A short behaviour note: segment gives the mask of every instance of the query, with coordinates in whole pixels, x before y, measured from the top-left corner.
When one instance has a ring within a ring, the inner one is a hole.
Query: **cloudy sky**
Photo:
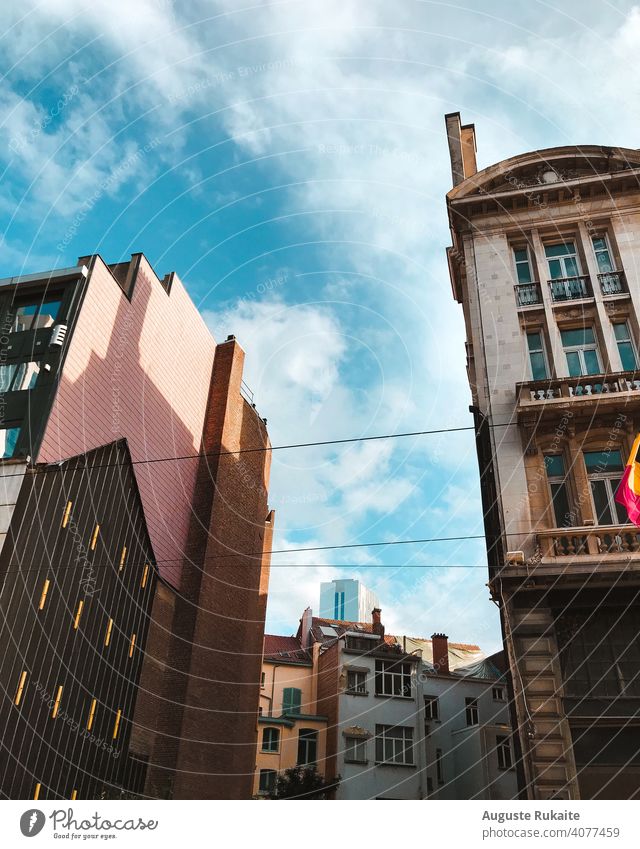
[[[640,9],[627,2],[429,2],[425,0],[192,0],[180,3],[169,0],[3,0],[0,97],[1,277],[74,264],[79,255],[98,252],[110,263],[144,251],[160,275],[176,269],[219,340],[234,332],[248,353],[246,377],[276,445],[469,425],[462,314],[451,295],[444,253],[449,240],[444,197],[451,184],[443,115],[456,110],[477,128],[479,168],[525,150],[564,144],[607,144],[637,147],[640,136],[637,59],[640,42]],[[481,534],[481,509],[472,435],[464,432],[274,452],[271,500],[277,511],[276,549]],[[275,555],[270,592],[268,631],[291,634],[305,606],[317,608],[319,582],[334,576],[359,577],[378,593],[389,630],[425,636],[437,630],[492,651],[499,645],[498,620],[486,591],[486,561],[481,540]]]

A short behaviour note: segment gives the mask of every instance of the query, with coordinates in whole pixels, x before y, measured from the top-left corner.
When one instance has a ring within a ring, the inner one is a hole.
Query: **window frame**
[[[424,694],[424,700],[425,722],[436,721],[440,721],[439,710],[439,699],[437,695]]]
[[[543,247],[545,254],[550,281],[559,280],[573,279],[584,276],[582,269],[582,265],[578,245],[578,241],[575,236],[571,236],[566,239],[555,240],[543,243]],[[547,252],[547,248],[551,248],[560,245],[572,245],[574,249],[573,253],[568,253],[557,256],[548,257]],[[562,276],[553,278],[551,270],[550,261],[558,261],[562,268],[563,272]],[[576,274],[567,274],[566,259],[573,258],[575,262]]]
[[[513,762],[510,739],[507,735],[496,735],[496,750],[498,769],[501,771],[510,771],[513,767]]]
[[[474,727],[479,726],[479,712],[478,697],[465,697],[465,721],[466,727]]]
[[[414,726],[381,724],[376,724],[375,743],[375,765],[396,766],[415,766],[414,747]],[[392,759],[387,759],[386,743],[391,743]],[[394,736],[391,732],[403,731],[401,736]],[[399,754],[402,759],[397,759]]]
[[[602,527],[631,524],[624,507],[615,501],[615,493],[624,474],[625,464],[621,449],[613,449],[620,455],[620,470],[613,471],[589,471],[586,458],[587,454],[604,452],[583,450],[583,458],[587,478],[589,485],[589,491],[595,526]],[[613,521],[609,523],[600,523],[595,499],[593,483],[603,482],[607,501],[608,510]]]
[[[568,509],[565,518],[567,519],[574,517],[572,492],[570,484],[570,476],[566,469],[565,456],[563,452],[543,452],[543,463],[545,463],[545,474],[547,482],[549,505],[551,516],[554,522],[554,527],[558,528],[573,527],[573,522],[570,524],[561,524],[556,513],[556,501],[553,487],[563,487],[566,503]],[[560,457],[563,464],[563,475],[550,475],[545,461],[547,457]]]
[[[516,285],[534,285],[536,282],[533,271],[532,255],[529,244],[525,243],[524,245],[512,245],[512,256],[515,272],[515,277]],[[529,281],[521,281],[519,277],[519,266],[526,264],[528,271]],[[526,259],[518,260],[516,254],[523,250],[526,254]]]
[[[596,329],[594,325],[590,325],[579,328],[571,327],[559,328],[561,338],[561,342],[567,365],[567,369],[570,373],[571,369],[569,362],[569,354],[577,354],[580,365],[580,375],[574,375],[568,374],[570,378],[592,377],[603,374],[603,362],[600,350]],[[573,330],[591,330],[593,334],[594,343],[585,343],[581,345],[565,345],[562,334]],[[594,351],[598,367],[598,371],[594,372],[589,372],[586,367],[586,363],[584,355],[585,351]]]
[[[505,693],[505,689],[504,685],[492,685],[492,700],[496,702],[506,702]],[[499,695],[495,695],[498,691]]]
[[[280,740],[281,738],[280,729],[273,726],[267,726],[263,728],[261,744],[261,752],[266,753],[278,753],[280,750]]]
[[[379,697],[392,698],[413,699],[413,672],[411,663],[403,660],[389,661],[381,659],[375,659],[375,695]],[[397,667],[401,667],[399,671],[395,671]],[[391,692],[387,692],[390,686]]]
[[[357,669],[351,669],[347,668],[347,681],[345,691],[348,694],[353,695],[364,696],[368,695],[367,684],[367,673],[365,670]],[[351,686],[349,682],[351,676],[355,676],[356,680],[355,686]],[[359,678],[362,678],[361,682],[357,682]]]
[[[259,771],[258,794],[263,795],[267,795],[275,792],[277,785],[278,771],[270,768],[261,768]],[[267,779],[264,783],[263,787],[263,778]]]
[[[617,273],[616,263],[614,261],[614,256],[611,247],[611,243],[607,232],[600,233],[591,235],[591,244],[596,266],[598,270],[598,274],[610,274]],[[605,250],[607,254],[611,268],[607,272],[599,267],[598,254],[604,252]],[[602,239],[606,246],[601,250],[596,249],[594,242],[598,239]]]
[[[368,762],[368,752],[367,747],[368,739],[364,737],[349,735],[345,735],[344,752],[344,763],[366,765]],[[362,757],[357,757],[359,749],[363,751]]]
[[[549,364],[546,348],[546,343],[544,329],[541,325],[538,329],[527,328],[525,332],[527,347],[528,362],[532,381],[544,380],[548,380],[551,374]],[[532,358],[533,354],[541,354],[545,373],[544,377],[535,377],[534,372]],[[540,339],[540,348],[532,351],[529,340],[532,335],[539,335]]]
[[[317,765],[318,749],[318,730],[311,728],[300,728],[298,734],[298,747],[296,765],[311,767]],[[304,750],[304,761],[301,757]]]
[[[626,318],[620,321],[612,321],[613,335],[620,359],[621,366],[623,371],[631,371],[635,372],[639,370],[639,363],[638,348],[632,334],[629,319]],[[620,348],[621,344],[628,344],[633,355],[634,363],[633,369],[628,369],[624,367],[622,354]],[[627,338],[622,340],[617,337],[615,329],[620,326],[626,327]]]

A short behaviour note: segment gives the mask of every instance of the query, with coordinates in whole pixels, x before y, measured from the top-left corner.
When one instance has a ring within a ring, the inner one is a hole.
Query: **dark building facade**
[[[142,253],[125,262],[108,265],[97,255],[82,257],[75,268],[0,280],[0,556],[5,639],[2,652],[3,732],[0,728],[4,775],[0,793],[17,798],[84,798],[122,793],[153,797],[249,798],[254,767],[255,730],[273,517],[267,503],[270,451],[266,426],[243,387],[244,353],[233,337],[218,346],[175,273],[159,279]],[[102,589],[89,592],[97,575]]]

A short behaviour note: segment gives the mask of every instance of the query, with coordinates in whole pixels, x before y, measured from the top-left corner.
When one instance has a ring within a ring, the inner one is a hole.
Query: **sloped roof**
[[[263,654],[264,659],[276,659],[281,661],[302,662],[307,662],[311,660],[308,652],[304,650],[298,637],[274,635],[265,634]]]
[[[367,623],[349,622],[341,620],[336,620],[317,617],[313,617],[312,622],[311,629],[313,640],[327,645],[348,631],[351,632],[360,632],[368,634],[374,633],[372,623]],[[385,634],[384,642],[388,645],[394,645],[398,642],[394,636]],[[323,627],[335,630],[335,635],[329,634],[322,630]]]

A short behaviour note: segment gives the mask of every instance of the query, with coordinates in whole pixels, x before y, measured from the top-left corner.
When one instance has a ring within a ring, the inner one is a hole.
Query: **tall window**
[[[507,770],[511,768],[512,764],[511,750],[509,738],[504,736],[496,736],[496,748],[498,763],[498,768],[501,770]]]
[[[465,700],[465,717],[467,726],[473,726],[478,725],[479,719],[478,703],[476,698],[466,697]]]
[[[411,683],[411,663],[376,660],[375,690],[375,694],[379,695],[401,697],[410,697],[412,692]]]
[[[301,710],[301,690],[297,688],[283,688],[283,699],[282,714],[300,714]]]
[[[262,751],[267,752],[278,752],[280,739],[280,729],[269,727],[263,729],[262,742]]]
[[[347,693],[365,694],[367,693],[366,684],[366,672],[358,670],[347,670]]]
[[[563,456],[558,454],[549,454],[544,457],[546,471],[550,492],[555,523],[555,527],[568,527],[572,525],[572,514],[570,509],[569,496]]]
[[[605,236],[593,236],[592,242],[599,273],[609,273],[614,271],[614,267],[611,256],[607,240]]]
[[[351,763],[367,763],[367,740],[360,737],[351,737],[347,736],[345,739],[345,761]]]
[[[259,793],[264,794],[271,794],[275,792],[277,779],[277,771],[269,769],[261,769],[259,776]]]
[[[340,592],[335,592],[334,599],[334,620],[344,620],[345,616],[345,592],[344,591]]]
[[[570,376],[575,377],[585,375],[601,374],[601,368],[597,345],[593,328],[588,327],[579,329],[561,330],[562,343],[566,356]]]
[[[538,331],[527,333],[527,340],[531,370],[531,374],[534,381],[547,379],[548,375],[542,332]]]
[[[574,242],[564,242],[564,243],[545,246],[545,254],[547,258],[550,278],[553,280],[576,277],[580,275],[580,269],[575,244]]]
[[[424,696],[425,714],[425,720],[439,720],[439,713],[438,696],[426,695]]]
[[[596,521],[600,525],[625,524],[628,520],[625,509],[614,500],[615,493],[620,483],[624,467],[620,450],[602,452],[594,451],[584,452],[584,458],[591,490]]]
[[[313,729],[309,729],[301,728],[299,732],[298,743],[298,750],[297,765],[314,765],[317,760],[317,731]]]
[[[380,763],[412,765],[414,761],[413,754],[413,728],[409,726],[376,725],[376,762]]]
[[[521,284],[525,284],[533,282],[530,258],[528,248],[524,247],[525,248],[518,248],[513,250],[516,269],[517,282]]]
[[[622,365],[623,370],[628,371],[635,371],[638,365],[636,349],[630,333],[628,322],[617,322],[613,324],[615,336]]]

